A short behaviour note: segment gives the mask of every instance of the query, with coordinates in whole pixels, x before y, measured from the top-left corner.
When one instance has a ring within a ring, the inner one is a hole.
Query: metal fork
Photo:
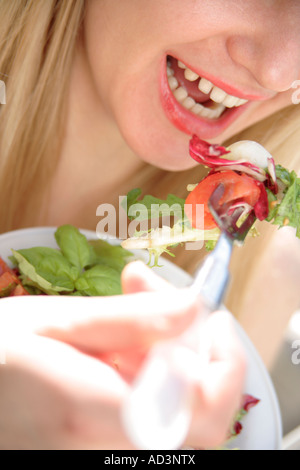
[[[199,314],[191,326],[177,339],[163,342],[153,348],[123,408],[123,422],[129,438],[137,448],[151,450],[170,450],[180,448],[185,440],[190,424],[192,413],[192,376],[190,380],[183,379],[178,370],[178,362],[186,361],[187,368],[196,356],[198,361],[194,368],[204,370],[209,363],[209,345],[202,326],[210,313],[218,309],[222,303],[229,280],[229,266],[234,241],[243,242],[247,234],[255,221],[255,215],[252,210],[240,227],[237,224],[244,210],[243,208],[231,209],[231,204],[220,204],[224,191],[224,187],[221,183],[213,193],[209,202],[209,208],[222,232],[216,247],[212,253],[207,256],[203,264],[197,272],[190,288],[191,294],[196,295],[199,303]],[[191,349],[198,354],[191,356]]]
[[[253,210],[248,214],[242,224],[239,227],[237,224],[244,212],[244,207],[239,207],[232,210],[232,202],[221,204],[220,203],[225,191],[224,184],[219,184],[213,193],[208,203],[209,208],[217,224],[221,230],[221,235],[213,252],[207,256],[203,264],[196,273],[194,281],[191,288],[197,290],[205,299],[211,310],[213,311],[219,308],[224,298],[230,277],[229,272],[229,268],[234,242],[242,244],[250,230],[256,220],[255,214]]]

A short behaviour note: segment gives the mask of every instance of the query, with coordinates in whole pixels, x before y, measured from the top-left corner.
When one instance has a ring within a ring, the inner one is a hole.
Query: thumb
[[[134,294],[140,292],[152,292],[169,289],[175,289],[172,285],[160,276],[156,274],[154,270],[145,265],[142,261],[135,261],[125,266],[122,275],[122,288],[124,294]]]

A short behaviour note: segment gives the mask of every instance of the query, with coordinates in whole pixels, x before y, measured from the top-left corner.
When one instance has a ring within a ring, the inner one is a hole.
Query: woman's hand
[[[197,312],[197,302],[187,289],[175,289],[139,262],[128,265],[123,274],[123,288],[126,295],[110,298],[34,297],[1,299],[0,330],[0,343],[6,354],[6,364],[0,367],[0,447],[6,449],[128,449],[133,448],[123,429],[120,417],[120,408],[130,389],[130,385],[137,373],[150,347],[157,341],[177,336],[192,322]],[[205,378],[200,382],[195,373],[195,387],[197,394],[193,421],[188,443],[197,447],[210,447],[222,443],[239,402],[242,391],[245,367],[242,353],[227,314],[214,314],[207,324],[207,333],[211,336],[213,344],[213,357]]]

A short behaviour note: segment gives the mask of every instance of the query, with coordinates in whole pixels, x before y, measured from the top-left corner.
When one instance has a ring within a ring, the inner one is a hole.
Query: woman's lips
[[[160,82],[160,88],[161,100],[164,111],[169,121],[181,131],[189,135],[195,134],[204,139],[212,139],[217,137],[227,129],[248,107],[250,103],[244,105],[237,108],[226,109],[220,118],[212,120],[196,115],[182,106],[176,99],[170,89],[167,76],[166,67],[166,58],[164,58],[161,65]]]

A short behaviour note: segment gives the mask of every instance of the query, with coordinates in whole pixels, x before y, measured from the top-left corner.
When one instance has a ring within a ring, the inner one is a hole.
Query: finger
[[[101,353],[96,356],[98,358],[103,362],[107,364],[112,368],[116,370],[124,380],[127,384],[132,384],[138,372],[141,368],[149,351],[142,348],[139,350],[135,349],[133,350],[129,349],[125,351],[119,352],[109,352]]]
[[[206,326],[206,335],[211,338],[211,360],[208,366],[204,370],[196,389],[195,411],[194,417],[189,436],[189,442],[197,446],[197,442],[206,448],[213,448],[225,442],[232,422],[241,402],[244,387],[246,370],[246,361],[244,352],[236,333],[232,319],[226,312],[219,312],[212,315],[209,319]]]
[[[154,270],[146,266],[143,262],[139,261],[134,261],[136,262],[129,263],[124,269],[122,273],[122,286],[124,294],[133,294],[139,292],[144,292],[159,291],[168,289],[174,289],[174,287],[160,276],[155,273]]]
[[[95,297],[91,298],[79,297],[68,297],[42,296],[2,299],[1,304],[0,331],[6,331],[5,336],[35,332],[64,341],[91,352],[114,351],[150,345],[157,340],[170,338],[179,334],[191,323],[197,312],[197,297],[186,289],[174,289],[171,296],[163,290],[158,292],[109,297]]]
[[[87,448],[95,449],[132,448],[121,426],[120,413],[121,404],[128,391],[127,385],[115,371],[106,365],[61,342],[32,335],[23,338],[10,345],[6,352],[6,363],[0,370],[1,395],[0,406],[2,423],[7,423],[4,439],[8,446],[11,435],[8,429],[13,429],[13,446],[21,448],[25,446],[33,449],[52,448],[82,449]]]

